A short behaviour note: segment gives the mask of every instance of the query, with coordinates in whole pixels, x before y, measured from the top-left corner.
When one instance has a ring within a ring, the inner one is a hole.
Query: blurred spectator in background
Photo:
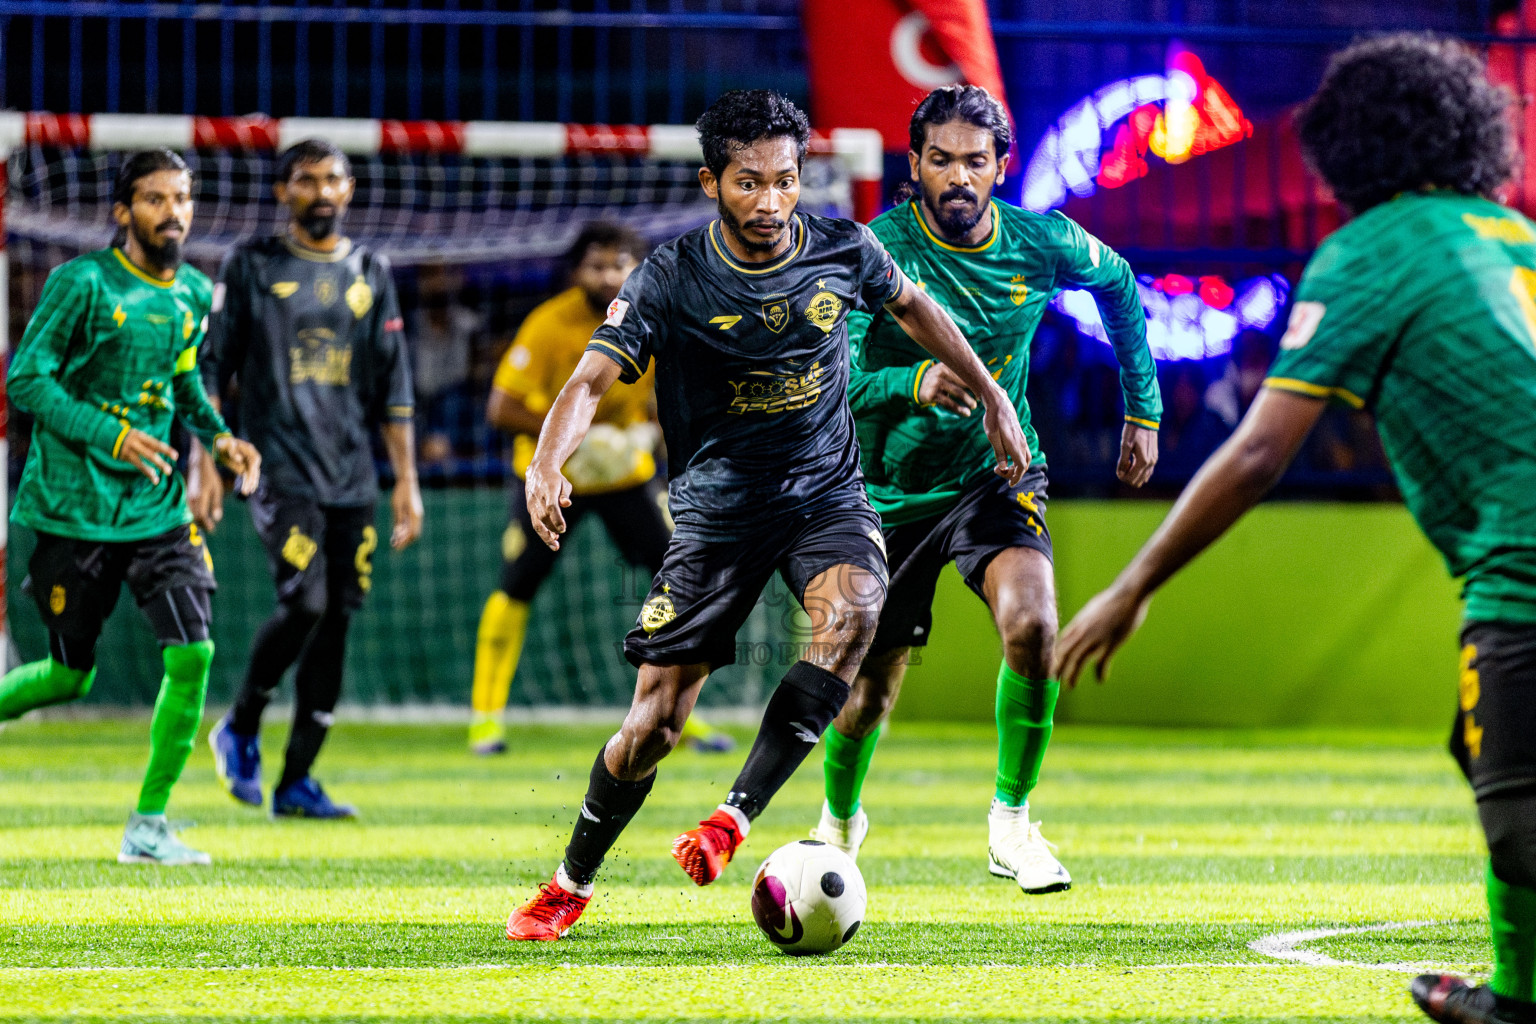
[[[478,420],[469,389],[472,349],[483,324],[481,316],[461,303],[464,279],[458,268],[444,265],[425,265],[418,273],[418,304],[410,323],[409,337],[413,343],[421,463],[442,463],[472,445]]]

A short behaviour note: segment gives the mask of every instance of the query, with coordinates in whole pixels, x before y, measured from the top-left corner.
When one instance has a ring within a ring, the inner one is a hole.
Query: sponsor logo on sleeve
[[[607,315],[603,325],[617,327],[621,325],[630,307],[630,302],[616,298],[610,304],[607,310]]]
[[[220,282],[214,285],[211,302],[211,312],[220,312],[223,308],[227,289],[225,282]]]
[[[1281,350],[1295,350],[1303,348],[1311,340],[1326,312],[1325,304],[1312,301],[1303,301],[1295,303],[1290,316],[1287,329],[1280,343]]]

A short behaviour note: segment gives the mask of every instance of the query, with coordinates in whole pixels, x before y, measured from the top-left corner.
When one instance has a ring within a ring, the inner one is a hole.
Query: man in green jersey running
[[[1506,94],[1488,83],[1479,59],[1454,41],[1396,34],[1356,44],[1336,55],[1297,123],[1307,159],[1354,218],[1321,245],[1303,274],[1280,352],[1261,393],[1233,435],[1195,476],[1163,524],[1111,587],[1090,601],[1064,633],[1057,650],[1058,676],[1071,686],[1090,660],[1102,679],[1108,660],[1143,620],[1152,593],[1234,523],[1281,475],[1331,399],[1372,411],[1409,511],[1465,586],[1460,683],[1451,749],[1473,789],[1490,851],[1487,879],[1495,968],[1488,985],[1473,987],[1453,975],[1422,975],[1411,985],[1415,1001],[1435,1020],[1461,1022],[1536,1021],[1536,225],[1490,199],[1513,168]]]
[[[113,214],[120,230],[112,247],[74,259],[52,272],[8,371],[9,395],[15,406],[37,418],[12,517],[38,534],[28,583],[49,633],[49,657],[15,668],[0,679],[0,721],[87,694],[95,678],[95,643],[125,580],[162,645],[165,672],[152,718],[150,759],[136,806],[127,826],[118,858],[123,863],[207,864],[210,857],[183,844],[165,820],[169,795],[188,758],[201,718],[213,648],[208,631],[214,580],[211,558],[190,516],[168,436],[178,415],[251,490],[259,477],[260,457],[252,446],[233,437],[205,394],[197,369],[198,348],[206,328],[212,287],[205,274],[181,265],[181,249],[192,219],[191,174],[179,155],[164,149],[133,154],[115,179]]]
[[[977,403],[957,377],[928,357],[886,313],[851,315],[852,368],[850,390],[869,495],[882,520],[891,572],[890,588],[875,639],[846,704],[825,737],[826,804],[813,836],[855,855],[869,827],[859,796],[883,720],[896,700],[910,651],[930,639],[935,586],[943,566],[953,561],[966,582],[989,606],[1005,650],[997,681],[996,715],[999,743],[995,796],[989,814],[989,870],[1033,894],[1067,889],[1071,879],[1029,818],[1028,802],[1050,737],[1058,684],[1048,674],[1057,622],[1050,535],[1045,520],[1047,478],[1025,396],[1031,340],[1051,295],[1060,287],[1083,288],[1094,294],[1119,363],[1126,410],[1118,476],[1139,488],[1155,466],[1161,402],[1135,280],[1126,262],[1060,213],[1040,215],[991,198],[1007,168],[1012,132],[1003,105],[979,86],[936,89],[919,105],[911,121],[909,161],[917,195],[873,221],[870,227],[905,273],[945,308],[1016,407],[1033,462],[1022,482],[1011,486],[990,471],[996,458],[972,413]]]

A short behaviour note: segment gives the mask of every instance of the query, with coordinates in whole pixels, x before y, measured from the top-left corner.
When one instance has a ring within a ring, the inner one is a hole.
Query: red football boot
[[[685,832],[676,839],[672,846],[672,855],[693,881],[700,886],[708,885],[720,876],[745,837],[745,829],[738,817],[721,807],[696,827]]]
[[[580,916],[590,901],[591,896],[581,896],[570,892],[553,880],[540,885],[538,895],[512,912],[507,922],[505,935],[508,940],[554,941],[563,937]]]

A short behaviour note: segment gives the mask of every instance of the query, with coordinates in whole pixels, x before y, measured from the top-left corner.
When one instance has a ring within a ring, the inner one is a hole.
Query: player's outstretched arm
[[[616,361],[594,351],[586,351],[544,420],[536,449],[526,474],[526,502],[535,530],[551,550],[558,550],[566,526],[561,509],[570,505],[571,484],[560,471],[583,440],[592,422],[599,401],[619,378],[622,369]]]
[[[1095,662],[1097,679],[1105,679],[1111,657],[1143,622],[1149,599],[1160,586],[1220,536],[1263,497],[1289,465],[1326,406],[1322,400],[1265,387],[1235,432],[1200,469],[1162,524],[1110,587],[1093,598],[1074,618],[1055,644],[1054,676],[1072,687],[1088,663]]]
[[[997,456],[996,473],[1017,485],[1030,463],[1029,449],[1010,399],[991,376],[947,313],[920,289],[905,281],[901,292],[884,307],[914,340],[954,373],[959,380],[985,407],[983,426]]]

